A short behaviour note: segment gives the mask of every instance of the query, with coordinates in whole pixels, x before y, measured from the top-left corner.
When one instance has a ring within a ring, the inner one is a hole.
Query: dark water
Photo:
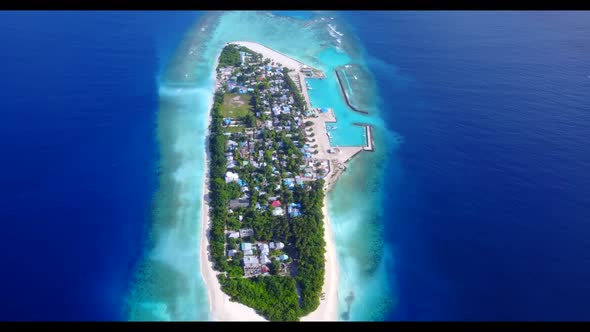
[[[368,62],[377,79],[384,102],[383,115],[389,127],[403,136],[405,140],[396,155],[390,157],[389,174],[403,174],[400,185],[387,187],[387,204],[395,211],[385,220],[389,243],[396,248],[396,273],[401,303],[388,315],[391,320],[586,320],[590,318],[587,301],[590,296],[590,83],[590,12],[364,12],[347,15],[372,58]],[[389,178],[385,183],[399,182]]]
[[[402,177],[387,187],[388,220],[384,220],[389,243],[395,250],[395,271],[401,302],[387,317],[392,320],[583,320],[589,318],[586,301],[590,296],[590,149],[590,14],[583,12],[436,12],[365,12],[346,15],[361,38],[384,100],[383,115],[389,127],[405,138],[398,152],[390,157],[389,173]],[[122,320],[122,302],[147,233],[151,199],[157,183],[157,149],[155,145],[155,116],[158,106],[156,78],[195,19],[196,13],[155,12],[8,12],[0,13],[0,76],[0,142],[4,157],[0,167],[0,219],[3,225],[0,234],[0,320]]]
[[[2,230],[0,234],[0,320],[122,320],[122,302],[147,233],[151,200],[156,184],[157,149],[155,145],[155,116],[158,105],[156,76],[184,33],[194,21],[195,13],[109,12],[0,12],[0,38],[2,45],[0,56],[0,141],[3,160],[0,166],[0,185],[2,192],[0,215]]]

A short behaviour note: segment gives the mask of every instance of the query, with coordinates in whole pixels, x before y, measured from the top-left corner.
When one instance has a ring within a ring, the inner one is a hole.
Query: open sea
[[[389,158],[385,179],[387,215],[383,220],[387,240],[395,249],[395,266],[391,270],[397,280],[399,303],[387,316],[390,320],[588,320],[590,316],[586,303],[590,295],[590,112],[590,12],[503,12],[379,12],[346,14],[370,56],[368,63],[376,78],[385,107],[381,114],[388,127],[404,138],[397,152]]]
[[[125,320],[122,309],[136,262],[141,257],[148,230],[152,198],[157,182],[158,151],[155,138],[156,114],[158,110],[157,76],[196,17],[195,13],[153,12],[30,12],[0,12],[0,36],[3,46],[0,58],[0,113],[0,143],[5,156],[0,166],[2,197],[0,201],[0,260],[2,264],[0,279],[0,320]]]
[[[364,131],[350,123],[367,122],[375,127],[376,152],[358,155],[328,197],[340,269],[340,307],[342,320],[589,320],[586,303],[590,293],[590,85],[590,12],[349,12],[324,14],[315,12],[208,14],[189,12],[51,12],[0,12],[0,76],[0,144],[5,155],[0,167],[0,262],[0,320],[201,320],[210,317],[198,263],[198,244],[206,112],[209,108],[214,59],[223,43],[234,40],[255,40],[326,71],[350,61],[364,65],[374,76],[374,106],[369,116],[352,113],[340,99],[334,75],[312,83],[311,100],[318,106],[333,107],[340,122],[333,138],[341,145],[360,144]],[[356,296],[351,306],[343,302],[350,291]],[[335,16],[330,29],[325,25]]]

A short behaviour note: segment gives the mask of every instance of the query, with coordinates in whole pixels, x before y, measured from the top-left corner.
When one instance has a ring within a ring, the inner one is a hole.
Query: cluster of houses
[[[289,256],[282,252],[281,250],[285,248],[285,244],[281,242],[274,242],[257,242],[253,243],[249,242],[241,242],[239,248],[227,250],[227,256],[233,259],[238,253],[240,251],[242,252],[244,273],[244,277],[251,277],[259,275],[269,275],[270,271],[269,263],[271,265],[273,259],[281,262],[280,266],[283,273],[286,269],[286,263],[289,259]],[[238,231],[231,231],[227,233],[228,238],[241,239],[250,237],[254,235],[254,231],[251,229],[241,229]]]
[[[226,130],[224,135],[228,136],[225,155],[227,160],[225,179],[225,183],[237,183],[240,187],[241,197],[229,201],[229,213],[250,207],[252,195],[257,195],[255,209],[261,212],[270,211],[273,216],[293,218],[301,216],[302,212],[301,204],[294,202],[283,202],[281,198],[284,190],[294,190],[296,186],[305,187],[306,182],[324,178],[329,171],[328,163],[314,157],[317,152],[314,138],[305,128],[305,117],[309,115],[308,111],[296,107],[293,94],[287,81],[281,65],[267,60],[263,60],[261,55],[248,52],[240,52],[241,66],[220,67],[217,74],[225,93],[249,93],[257,90],[262,104],[256,111],[255,115],[257,122],[256,127],[248,128],[241,123],[240,119],[224,118],[223,125],[227,127],[243,126],[243,130]],[[271,263],[270,250],[283,248],[284,244],[280,242],[260,243],[242,242],[240,249],[243,253],[244,275],[248,277],[268,273],[268,264]],[[241,229],[237,231],[230,231],[228,237],[243,239],[253,235],[251,229]],[[292,155],[287,155],[283,149],[284,144],[289,144],[297,151]],[[227,251],[227,256],[232,259],[239,250],[233,249]],[[272,258],[284,262],[288,260],[288,256],[284,254]],[[286,167],[294,157],[301,162],[294,166]],[[273,132],[274,139],[268,139],[268,132]],[[241,178],[248,173],[248,181]],[[240,214],[239,221],[243,221]]]

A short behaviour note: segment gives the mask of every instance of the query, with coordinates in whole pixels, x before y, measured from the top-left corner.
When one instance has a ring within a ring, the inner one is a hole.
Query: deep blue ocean
[[[155,138],[155,117],[158,107],[157,75],[196,17],[195,13],[149,12],[1,12],[0,17],[0,38],[2,45],[0,56],[0,140],[4,157],[0,167],[0,186],[2,193],[0,216],[2,227],[0,234],[0,320],[124,320],[121,307],[147,232],[151,201],[157,182],[157,150]]]
[[[390,269],[395,271],[401,301],[388,318],[406,320],[589,320],[587,301],[590,297],[590,106],[590,12],[366,12],[347,15],[371,58],[369,64],[377,80],[384,103],[383,116],[389,128],[403,136],[404,142],[390,159],[388,183],[386,197],[389,216],[385,223],[388,240],[395,249],[396,265]]]
[[[589,13],[547,12],[366,12],[345,14],[370,56],[368,63],[376,78],[383,101],[382,115],[389,128],[405,138],[399,149],[389,158],[386,201],[389,212],[385,231],[397,262],[390,268],[400,295],[398,306],[387,316],[391,320],[588,320],[587,301],[590,296],[590,115],[590,21]],[[157,185],[157,150],[154,133],[158,99],[156,77],[198,15],[186,12],[1,12],[0,17],[0,77],[0,143],[5,157],[0,165],[0,219],[3,225],[0,234],[0,320],[124,320],[121,307],[147,232],[152,197]]]

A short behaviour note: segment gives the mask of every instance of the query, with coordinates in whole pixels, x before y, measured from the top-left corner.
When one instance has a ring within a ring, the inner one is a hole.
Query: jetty
[[[365,110],[360,109],[354,105],[353,105],[347,92],[342,77],[341,79],[341,75],[337,69],[335,69],[335,71],[339,84],[341,91],[348,106],[353,110],[360,113],[365,114],[369,114],[369,112]]]
[[[306,137],[307,144],[313,145],[317,145],[314,158],[321,161],[327,161],[328,167],[328,172],[324,177],[326,184],[326,189],[329,190],[332,184],[336,182],[340,174],[346,170],[346,164],[359,153],[363,151],[374,152],[374,143],[372,137],[372,126],[363,123],[355,124],[365,127],[366,139],[366,146],[349,146],[343,147],[337,146],[333,147],[331,143],[326,123],[336,123],[337,121],[334,111],[330,108],[326,112],[316,111],[312,106],[307,87],[306,78],[322,79],[326,77],[325,73],[318,69],[307,65],[286,55],[259,44],[246,41],[233,42],[251,49],[256,52],[260,53],[285,67],[290,69],[288,74],[291,78],[302,95],[306,103],[307,111],[315,115],[305,117],[305,122],[310,121],[314,124],[306,128]],[[350,103],[344,87],[340,79],[338,72],[336,71],[339,82],[341,88],[348,106],[355,111],[368,114],[366,111],[360,110]],[[311,128],[311,131],[307,131],[307,128]]]

